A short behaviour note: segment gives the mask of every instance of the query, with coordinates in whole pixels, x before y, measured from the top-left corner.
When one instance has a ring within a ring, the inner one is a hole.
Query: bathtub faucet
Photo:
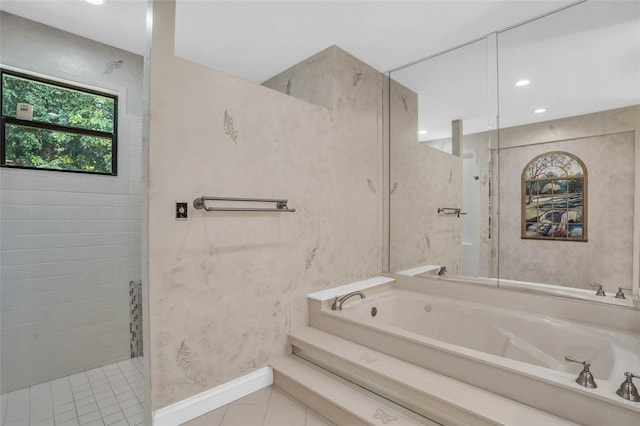
[[[332,311],[333,310],[342,310],[342,306],[345,301],[351,297],[355,295],[359,295],[362,299],[363,298],[367,297],[360,291],[355,291],[345,295],[340,298],[336,297],[333,302],[331,306]]]
[[[582,386],[589,388],[597,388],[595,381],[591,372],[590,373],[590,368],[591,364],[587,361],[580,361],[573,358],[569,356],[565,356],[565,360],[583,365],[583,368],[575,382]]]
[[[441,266],[438,271],[437,274],[439,276],[445,276],[447,272],[446,267],[447,266]]]

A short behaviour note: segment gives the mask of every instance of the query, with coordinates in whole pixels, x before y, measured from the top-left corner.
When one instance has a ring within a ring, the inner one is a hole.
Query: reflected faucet
[[[618,290],[615,296],[615,298],[620,299],[626,299],[625,295],[623,290],[630,290],[632,289],[626,288],[618,287]]]
[[[332,311],[333,310],[342,310],[342,306],[345,301],[351,297],[357,295],[359,295],[362,299],[366,297],[361,291],[355,291],[345,295],[340,298],[336,297],[333,302],[331,306]]]

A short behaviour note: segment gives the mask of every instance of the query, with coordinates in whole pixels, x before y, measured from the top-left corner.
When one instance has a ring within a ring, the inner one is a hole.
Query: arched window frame
[[[526,239],[563,241],[588,241],[587,236],[587,169],[583,161],[575,155],[564,151],[550,151],[537,156],[527,163],[523,170],[521,181],[522,203],[521,238]],[[565,176],[553,175],[553,171],[564,170]]]

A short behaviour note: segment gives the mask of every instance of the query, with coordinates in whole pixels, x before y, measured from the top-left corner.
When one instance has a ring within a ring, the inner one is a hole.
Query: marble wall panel
[[[460,217],[438,214],[437,209],[441,207],[462,208],[462,161],[460,157],[450,155],[424,144],[418,143],[418,115],[417,94],[392,80],[390,100],[390,176],[389,181],[390,203],[390,271],[396,271],[427,264],[445,265],[451,274],[461,273],[462,242],[462,222]]]
[[[382,74],[337,48],[328,49],[301,65],[329,62],[330,80],[323,71],[292,80],[291,90],[325,86],[330,95],[316,91],[326,100],[317,105],[173,56],[173,2],[154,2],[153,48],[149,59],[150,81],[149,178],[148,209],[150,360],[153,410],[171,404],[264,366],[288,352],[287,331],[307,324],[306,293],[369,277],[381,273],[381,181],[382,147],[380,105]],[[209,213],[191,208],[192,199],[202,195],[240,197],[286,197],[296,213]],[[189,202],[189,220],[175,221],[175,201]],[[362,74],[354,86],[354,75]]]

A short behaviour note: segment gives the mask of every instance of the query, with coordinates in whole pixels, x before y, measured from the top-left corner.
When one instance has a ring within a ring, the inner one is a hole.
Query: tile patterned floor
[[[144,425],[144,386],[142,358],[134,358],[58,379],[6,394],[1,395],[1,426],[133,426]]]
[[[270,387],[261,390],[204,415],[184,424],[184,426],[329,426],[333,424],[285,393],[274,387]]]

